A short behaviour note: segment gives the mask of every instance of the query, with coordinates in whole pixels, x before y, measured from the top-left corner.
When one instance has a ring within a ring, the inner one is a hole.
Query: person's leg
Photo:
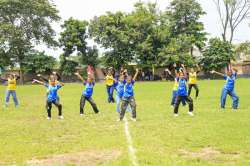
[[[174,106],[177,95],[177,91],[173,91],[172,94],[172,98],[171,105]]]
[[[120,121],[122,121],[124,117],[126,109],[127,109],[129,102],[128,104],[128,99],[127,98],[123,98],[122,101],[121,109],[120,116]]]
[[[115,103],[113,102],[115,102],[113,95],[114,91],[114,86],[111,86],[110,91],[111,98],[111,102]]]
[[[96,104],[92,98],[90,97],[91,98],[87,98],[87,100],[91,105],[93,109],[96,114],[100,112],[99,111]]]
[[[106,86],[107,89],[108,99],[109,104],[111,101],[110,88],[110,86]]]
[[[221,108],[224,109],[225,108],[226,100],[226,99],[228,92],[227,90],[223,88],[221,95]]]
[[[16,91],[11,91],[11,94],[12,96],[16,107],[19,105],[16,93]]]
[[[5,105],[8,106],[9,105],[10,91],[8,89],[6,92],[5,101]]]
[[[133,98],[132,96],[129,100],[129,104],[132,110],[132,118],[135,119],[136,119],[136,104],[134,96]]]
[[[189,84],[188,87],[188,96],[190,96],[192,89],[193,85],[191,84]]]
[[[58,108],[58,116],[61,117],[62,115],[62,106],[57,100],[52,103]]]
[[[234,109],[238,109],[239,97],[236,95],[235,91],[231,91],[230,93],[229,91],[229,94],[231,97],[233,101],[232,108]]]
[[[86,97],[82,95],[80,101],[80,115],[83,115],[84,113],[84,109]]]
[[[188,97],[185,97],[185,99],[189,106],[189,112],[193,112],[193,101],[191,97],[190,96],[186,96]]]
[[[120,105],[121,99],[117,94],[116,97],[116,112],[119,113],[120,113]]]
[[[195,83],[194,88],[196,92],[196,98],[198,98],[199,94],[199,88],[197,84],[196,85]]]
[[[174,114],[178,114],[178,111],[180,103],[182,99],[182,97],[181,96],[177,96],[175,101],[174,110]]]
[[[47,107],[48,105],[47,110],[48,118],[51,118],[51,114],[52,102],[47,101]]]

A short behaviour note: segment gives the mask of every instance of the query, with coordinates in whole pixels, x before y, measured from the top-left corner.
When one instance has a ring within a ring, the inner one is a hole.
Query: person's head
[[[10,79],[14,79],[14,74],[9,74],[8,77]]]
[[[50,75],[49,79],[50,81],[51,86],[55,86],[56,84],[56,79],[54,75]]]
[[[109,69],[107,74],[110,76],[111,74],[112,76],[112,70]]]
[[[228,70],[227,72],[227,76],[231,77],[233,73],[232,74],[232,70]]]
[[[125,77],[123,76],[125,75],[120,75],[119,77],[119,81],[122,82],[123,82]]]
[[[93,81],[93,76],[92,75],[88,75],[87,82],[88,83],[92,83]]]
[[[195,72],[194,68],[192,68],[190,69],[191,73],[194,73]]]
[[[180,71],[179,74],[179,78],[182,79],[186,76],[184,74],[183,71]]]
[[[133,82],[132,81],[132,76],[130,75],[128,76],[127,77],[126,82],[129,83]]]

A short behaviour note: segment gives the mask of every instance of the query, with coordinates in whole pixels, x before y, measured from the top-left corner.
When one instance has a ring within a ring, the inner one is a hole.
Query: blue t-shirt
[[[48,84],[44,85],[48,88],[48,96],[47,97],[48,101],[52,102],[53,101],[57,100],[58,97],[57,92],[62,86],[59,84],[58,84],[54,86],[52,86]]]
[[[85,80],[84,84],[85,88],[83,92],[82,93],[84,96],[88,98],[92,96],[93,92],[93,87],[94,89],[95,82],[89,83],[88,84]]]
[[[234,90],[234,86],[237,75],[235,72],[231,77],[230,77],[226,75],[225,74],[224,78],[226,81],[226,85],[225,83],[224,89],[231,91]]]
[[[178,81],[179,83],[177,93],[179,96],[188,96],[187,90],[186,79],[179,79]]]
[[[135,82],[136,81],[132,80],[131,83],[125,83],[124,88],[124,92],[123,97],[129,98],[127,97],[133,97],[134,95],[133,87]]]
[[[116,91],[116,95],[120,97],[121,99],[123,97],[124,91],[124,87],[126,83],[125,79],[123,82],[119,81],[114,84]]]

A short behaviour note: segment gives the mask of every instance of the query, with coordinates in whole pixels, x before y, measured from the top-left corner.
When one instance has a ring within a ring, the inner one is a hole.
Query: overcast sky
[[[58,9],[61,17],[62,21],[67,19],[71,17],[82,20],[90,20],[95,16],[104,15],[106,11],[110,11],[114,12],[119,11],[129,12],[133,10],[133,4],[139,1],[137,0],[53,0]],[[197,0],[202,6],[204,10],[207,14],[201,18],[205,26],[205,31],[210,34],[209,37],[220,36],[221,32],[220,25],[215,5],[214,5],[212,0]],[[250,20],[247,20],[239,26],[233,42],[236,43],[242,42],[250,39],[250,28],[249,26]],[[159,8],[163,10],[168,6],[170,0],[141,0],[147,2],[153,2],[157,1]],[[60,50],[50,50],[45,47],[39,47],[39,49],[44,50],[49,54],[58,57],[61,52]],[[55,28],[58,34],[61,30],[59,25],[63,23],[61,22],[54,25]]]

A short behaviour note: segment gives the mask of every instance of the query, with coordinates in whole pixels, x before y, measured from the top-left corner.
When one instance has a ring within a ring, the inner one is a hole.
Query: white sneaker
[[[47,120],[51,120],[51,117],[47,117]]]
[[[189,112],[187,113],[191,116],[194,116],[193,112]]]
[[[179,115],[175,113],[174,116],[174,117],[178,117]]]
[[[62,119],[61,120],[65,118],[62,116],[58,116],[58,119]]]
[[[80,114],[81,117],[85,116],[83,115],[85,114]]]
[[[136,118],[131,118],[132,121],[135,122],[137,121]]]

